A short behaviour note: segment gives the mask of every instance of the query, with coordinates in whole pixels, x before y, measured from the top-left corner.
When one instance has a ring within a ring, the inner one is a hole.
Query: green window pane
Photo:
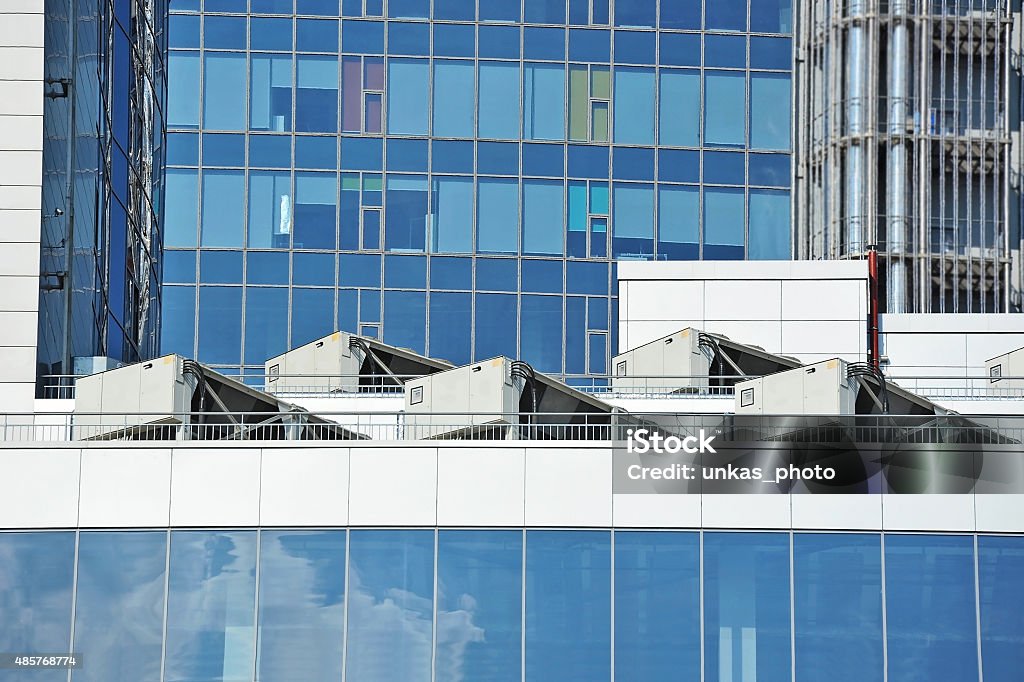
[[[589,98],[588,93],[588,75],[586,66],[575,65],[570,68],[570,76],[569,131],[570,139],[577,140],[587,140],[587,135]]]
[[[610,98],[611,91],[610,82],[610,73],[608,68],[593,67],[591,70],[591,97],[607,99]]]
[[[608,136],[609,119],[607,102],[595,101],[592,105],[592,128],[591,137],[594,142],[608,142]]]

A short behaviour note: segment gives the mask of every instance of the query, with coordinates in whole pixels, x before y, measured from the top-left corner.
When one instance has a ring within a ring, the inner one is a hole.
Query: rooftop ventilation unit
[[[644,392],[702,392],[711,387],[730,386],[750,375],[764,375],[801,366],[800,361],[791,357],[771,354],[756,346],[737,343],[722,335],[708,333],[694,328],[686,328],[618,355],[613,358],[614,375],[612,384],[617,393]]]
[[[191,360],[175,355],[163,357],[83,377],[77,380],[73,424],[74,439],[81,440],[336,440],[361,439],[365,437],[311,414],[305,410],[217,373]]]
[[[1020,348],[987,360],[985,364],[986,374],[989,378],[988,391],[991,395],[1014,396],[1020,396],[1024,388],[1024,348]]]
[[[377,391],[391,387],[399,389],[408,377],[421,376],[452,368],[450,363],[420,355],[409,350],[388,345],[374,339],[341,332],[336,332],[328,336],[298,347],[268,360],[265,364],[265,390],[276,393],[315,393]]]
[[[529,364],[504,357],[499,357],[407,381],[405,395],[405,437],[410,440],[431,439],[548,439],[588,440],[609,438],[613,407],[545,375],[535,372]]]

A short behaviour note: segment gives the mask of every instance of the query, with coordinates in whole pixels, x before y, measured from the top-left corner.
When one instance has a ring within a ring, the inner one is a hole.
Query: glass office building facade
[[[523,530],[238,529],[234,530],[0,532],[0,651],[75,651],[84,662],[71,676],[73,682],[131,679],[135,682],[356,681],[360,682],[632,680],[650,682],[681,680],[784,682],[1012,682],[1024,667],[1024,538],[1018,536],[848,533]],[[67,680],[66,670],[35,671],[33,680]],[[29,679],[20,671],[0,670],[0,680]]]
[[[187,354],[213,366],[261,368],[265,358],[340,328],[460,363],[502,354],[522,358],[544,372],[571,375],[606,372],[616,344],[615,259],[786,259],[790,257],[791,9],[789,0],[683,2],[578,0],[173,0],[170,21],[167,202],[163,351]]]

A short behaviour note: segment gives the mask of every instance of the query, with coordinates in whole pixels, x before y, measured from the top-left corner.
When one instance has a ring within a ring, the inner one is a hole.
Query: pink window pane
[[[342,67],[342,129],[346,132],[361,132],[361,108],[362,94],[360,57],[344,57]]]
[[[382,133],[382,97],[380,93],[367,93],[365,97],[366,101],[365,114],[365,132],[370,133]]]
[[[383,60],[378,58],[365,58],[364,65],[364,89],[371,90],[384,90],[384,67]]]

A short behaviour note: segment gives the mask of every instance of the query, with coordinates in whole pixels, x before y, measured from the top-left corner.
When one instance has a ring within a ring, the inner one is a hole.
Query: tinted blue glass
[[[259,13],[278,14],[285,13],[283,14],[291,13],[293,9],[293,0],[250,0],[250,11],[254,14]]]
[[[567,297],[565,301],[565,362],[564,373],[569,374],[585,374],[586,367],[586,299],[582,297]]]
[[[700,123],[700,73],[695,70],[662,69],[660,73],[659,124],[659,144],[666,145],[695,147],[699,145]]]
[[[1019,577],[1024,574],[1024,543],[1020,537],[990,537],[980,536],[978,540],[978,569],[983,668],[985,680],[997,682],[1011,682],[1018,677],[1024,666],[1024,590]]]
[[[888,658],[888,680],[895,682],[957,682],[977,679],[978,673],[973,539],[968,536],[906,535],[888,534],[885,540],[885,568]]]
[[[783,260],[790,258],[790,197],[788,191],[750,190],[749,203],[749,229],[748,242],[750,259]]]
[[[242,283],[242,251],[218,251],[202,250],[200,254],[200,281],[204,284],[218,283],[237,284]]]
[[[610,555],[610,534],[602,531],[527,531],[526,563],[526,677],[532,680],[597,680],[610,678],[611,586]]]
[[[167,163],[170,165],[179,165],[194,166],[198,164],[199,152],[199,139],[198,135],[190,133],[169,133],[167,137]]]
[[[558,373],[562,372],[563,342],[562,344],[563,299],[557,296],[522,295],[521,300],[521,323],[524,329],[530,330],[528,334],[523,334],[520,343],[519,358],[529,363],[538,371]]]
[[[705,27],[710,30],[719,30],[742,31],[746,30],[747,0],[716,0],[706,6]]]
[[[477,289],[487,291],[501,291],[514,292],[518,290],[518,261],[511,259],[477,258],[476,263]]]
[[[289,172],[250,172],[249,179],[248,246],[252,248],[288,248],[293,222],[291,179]]]
[[[522,264],[522,291],[526,292],[549,293],[563,293],[563,275],[562,260],[549,260],[523,259]]]
[[[165,282],[184,283],[192,283],[196,281],[196,252],[192,250],[185,251],[173,250],[164,250],[163,277]]]
[[[565,138],[565,65],[527,63],[524,68],[523,102],[524,100],[523,133],[524,138],[544,140],[561,140]]]
[[[549,60],[556,60],[560,61],[565,59],[565,30],[560,28],[526,27],[524,31],[524,57],[528,59]]]
[[[381,287],[381,256],[369,254],[340,254],[339,259],[339,286]]]
[[[614,35],[614,58],[616,63],[643,64],[655,64],[656,44],[656,32],[646,32],[615,30]]]
[[[207,49],[237,49],[244,50],[246,46],[246,34],[247,26],[245,17],[235,17],[211,15],[206,15],[204,23],[204,44]]]
[[[694,533],[658,532],[616,532],[615,540],[615,680],[652,682],[685,679],[700,679],[700,626],[699,535]]]
[[[428,56],[430,45],[430,26],[424,23],[388,22],[388,53],[402,55]]]
[[[434,257],[430,259],[430,289],[449,289],[468,290],[472,289],[472,268],[473,262],[471,258]]]
[[[522,152],[523,174],[539,176],[560,177],[564,175],[564,147],[560,145],[540,144],[524,144]]]
[[[390,0],[387,4],[388,16],[391,18],[429,18],[430,14],[430,0]]]
[[[360,318],[361,322],[379,323],[381,319],[381,292],[377,290],[363,290],[359,292],[360,304]]]
[[[309,253],[293,253],[293,283],[297,285],[333,286],[335,282],[335,258],[334,254]]]
[[[705,145],[743,146],[745,141],[746,81],[744,74],[719,71],[706,71],[705,76]],[[787,113],[789,108],[788,96],[784,103]],[[759,114],[758,118],[766,116],[767,112]]]
[[[296,136],[295,143],[295,168],[337,169],[337,138],[320,136]]]
[[[750,87],[750,147],[756,149],[772,149],[789,150],[790,144],[791,108],[790,104],[791,80],[788,74],[774,74],[752,73]]]
[[[169,15],[168,46],[172,48],[200,48],[200,17],[196,15]]]
[[[882,619],[881,548],[879,535],[835,534],[795,534],[793,551],[794,588],[795,664],[798,679],[810,682],[880,682],[884,676]]]
[[[658,232],[659,238],[658,253],[674,260],[696,260],[699,256],[699,191],[697,187],[683,187],[660,185],[659,190],[659,228]]]
[[[568,261],[566,265],[566,293],[575,294],[608,295],[608,267],[606,263],[581,261]]]
[[[206,0],[204,9],[209,12],[240,13],[245,13],[247,10],[247,0]]]
[[[403,250],[424,251],[428,212],[428,196],[427,180],[425,176],[404,176],[388,175],[387,180],[385,216],[386,214],[386,238],[385,242],[387,250]]]
[[[311,249],[334,249],[336,245],[336,236],[338,179],[336,173],[297,173],[295,178],[296,192],[294,208],[294,220],[293,247]]]
[[[750,31],[781,33],[791,32],[792,28],[792,7],[791,0],[758,0],[751,3],[750,14]]]
[[[741,152],[710,152],[706,151],[703,155],[704,159],[704,183],[744,185],[745,165],[745,155]]]
[[[704,36],[705,54],[704,64],[708,67],[728,67],[743,68],[746,64],[746,36],[741,36],[708,34]]]
[[[288,168],[291,163],[291,138],[287,136],[261,135],[250,135],[249,140],[249,166],[273,168]]]
[[[557,181],[526,180],[523,184],[522,211],[522,231],[523,235],[522,250],[524,254],[563,254],[564,209],[563,182]]]
[[[699,30],[701,26],[701,3],[691,2],[662,2],[660,9],[660,24],[661,28],[692,30]],[[664,53],[664,43],[665,35],[662,35],[662,50]]]
[[[471,253],[473,234],[473,179],[469,177],[455,177],[437,176],[432,181],[432,200],[433,222],[431,226],[431,251],[441,253]]]
[[[329,334],[335,330],[333,315],[335,307],[335,289],[292,288],[291,315],[291,348],[310,342]]]
[[[613,176],[617,179],[654,180],[654,150],[649,148],[633,148],[615,147],[613,157]]]
[[[609,30],[593,29],[571,29],[569,39],[569,59],[573,61],[594,62],[610,62],[610,34]]]
[[[74,567],[75,536],[73,532],[22,533],[0,532],[0,555],[5,558],[0,566],[0,621],[4,624],[0,631],[0,648],[5,652],[67,652],[69,648]],[[54,682],[67,679],[67,672],[59,670],[18,671],[0,670],[0,678],[6,682],[29,680],[41,682]]]
[[[614,187],[614,200],[613,204],[614,216],[612,225],[613,237],[613,257],[647,258],[653,255],[654,220],[654,194],[652,185],[629,183],[616,183]]]
[[[316,682],[340,679],[342,674],[342,653],[345,589],[345,532],[341,531],[265,530],[261,532],[257,680],[263,682],[294,678]],[[295,652],[300,650],[306,653],[295,661]]]
[[[778,38],[758,36],[750,36],[750,67],[757,69],[779,69],[788,70],[792,68],[792,41],[788,38]]]
[[[486,142],[478,142],[478,161],[480,173],[514,175],[518,173],[519,167],[519,145],[514,143]]]
[[[789,536],[781,533],[706,533],[704,537],[704,558],[705,676],[711,679],[755,679],[759,682],[784,682],[791,679],[790,646]]]
[[[496,26],[480,25],[479,30],[479,57],[484,58],[499,58],[518,59],[520,55],[520,28],[512,26]]]
[[[199,288],[199,337],[198,352],[205,362],[216,364],[236,365],[240,363],[241,321],[242,291],[241,287],[205,286]]]
[[[699,34],[681,34],[663,33],[661,37],[660,64],[682,66],[701,66],[701,42]]]
[[[614,75],[615,114],[614,119],[614,141],[620,144],[654,144],[655,96],[655,81],[653,69],[623,68],[616,68]]]
[[[342,23],[342,51],[346,53],[367,54],[384,54],[384,22],[378,21],[363,21],[344,19]]]
[[[338,52],[338,25],[336,20],[312,19],[297,19],[296,24],[296,50],[302,52]]]
[[[288,51],[292,50],[292,19],[275,17],[253,17],[250,21],[250,49],[255,50]]]
[[[384,298],[384,341],[389,344],[411,349],[419,353],[425,353],[426,300],[424,292],[400,291],[386,291]]]
[[[518,252],[519,234],[519,182],[514,179],[501,179],[480,177],[478,181],[477,214],[477,251],[484,253],[514,253]]]
[[[749,154],[748,159],[749,184],[754,185],[788,187],[790,183],[790,156],[783,154]]]
[[[382,142],[380,138],[343,137],[341,141],[341,167],[345,170],[381,170],[382,160]]]
[[[555,24],[566,24],[565,9],[565,4],[564,0],[525,0],[525,15],[524,19],[528,23]]]
[[[441,682],[459,682],[466,679],[494,682],[513,682],[521,679],[521,654],[522,533],[518,531],[455,531],[439,531],[437,564],[438,578],[438,629],[448,624],[454,629],[450,636],[438,641],[436,659],[436,679]]]
[[[203,134],[203,163],[207,166],[245,166],[245,136],[229,134]]]
[[[517,139],[519,128],[519,93],[520,69],[518,63],[498,62],[479,62],[479,86],[478,133],[480,137],[499,139]]]
[[[395,680],[431,680],[434,539],[432,531],[354,530],[350,534],[348,639],[346,673],[348,679],[388,682]]]
[[[168,588],[165,678],[168,682],[218,682],[247,679],[251,676],[254,657],[256,546],[256,532],[208,532],[176,531],[171,536]]]
[[[76,682],[106,682],[125,678],[143,682],[159,680],[163,629],[165,566],[167,536],[165,532],[82,532],[79,541],[73,652],[94,652],[89,664],[73,671]]]
[[[249,126],[251,130],[283,132],[292,130],[292,56],[282,55],[253,54],[250,63],[250,119]]]
[[[568,172],[570,177],[608,179],[608,147],[602,146],[580,145],[568,145]]]
[[[338,61],[336,57],[298,55],[296,59],[296,68],[297,80],[295,96],[295,129],[299,132],[318,132],[333,133],[337,131],[338,120]]]
[[[387,132],[391,134],[426,135],[428,125],[429,64],[428,60],[404,59],[388,59],[388,89]]]
[[[288,328],[279,322],[287,316],[289,292],[287,288],[247,287],[245,295],[245,314],[246,318],[243,357],[246,364],[262,365],[268,359],[288,350],[287,336]],[[251,256],[257,254],[249,254],[251,263]]]
[[[720,245],[742,247],[744,242],[745,207],[743,189],[706,188],[704,192],[704,245]],[[723,258],[726,252],[714,252],[717,258]],[[705,257],[709,254],[705,248]]]
[[[450,173],[473,173],[473,143],[466,141],[431,140],[433,170],[437,172]]]
[[[245,118],[245,107],[238,104],[238,85],[245,82],[247,68],[245,54],[225,53],[211,53],[204,55],[204,69],[203,124],[205,129],[220,130],[242,130],[246,129]],[[195,81],[190,87],[194,94]]]
[[[196,84],[200,78],[201,63],[198,52],[188,52],[172,51],[168,57],[168,90],[167,117],[169,126],[192,128],[199,127],[199,98],[195,97]]]
[[[435,60],[434,65],[433,110],[433,135],[440,137],[472,137],[474,132],[474,65],[473,61]]]
[[[339,5],[338,0],[296,0],[296,14],[303,14],[325,16],[339,16]]]
[[[656,0],[631,0],[627,2],[620,2],[615,5],[615,25],[619,27],[643,27],[652,28],[656,27],[656,20],[657,4]]]
[[[608,330],[608,300],[605,298],[588,298],[588,329]]]
[[[432,357],[443,358],[456,365],[462,365],[471,361],[471,326],[472,309],[470,293],[448,293],[432,292],[430,296],[430,342],[429,351]],[[449,659],[438,659],[444,665],[456,665],[457,655]],[[457,643],[451,642],[453,646],[465,645],[466,642]],[[464,637],[470,633],[462,633]]]
[[[474,21],[476,18],[476,4],[475,0],[434,0],[434,19],[457,21]]]
[[[471,24],[434,24],[433,28],[434,36],[434,54],[438,56],[473,57],[475,52],[475,26]]]
[[[394,171],[426,172],[428,163],[428,141],[422,140],[396,138],[388,140],[387,149],[387,170]]]
[[[513,294],[476,294],[475,299],[475,324],[474,359],[481,360],[503,355],[512,358],[517,357],[516,329],[517,313],[517,297]]]
[[[516,22],[521,19],[520,4],[509,2],[506,0],[479,0],[479,17],[481,21],[505,21]]]
[[[164,246],[195,246],[197,241],[198,185],[196,170],[180,170],[170,169],[166,171],[165,184]]]
[[[200,0],[170,0],[169,4],[171,11],[200,11]]]
[[[288,275],[289,271],[288,254],[284,252],[267,252],[251,251],[246,254],[247,266],[246,272],[247,282],[251,284],[278,284],[283,285],[288,283]]]
[[[203,175],[203,193],[201,223],[201,246],[228,247],[241,247],[244,233],[244,176],[242,171],[205,171]]]
[[[170,286],[164,285],[161,309],[161,351],[165,353],[176,353],[189,357],[195,357],[194,346],[196,303],[196,289],[192,287]]]
[[[422,289],[426,288],[426,281],[427,259],[421,256],[386,256],[384,265],[385,279],[385,286],[389,288],[401,288]]]

